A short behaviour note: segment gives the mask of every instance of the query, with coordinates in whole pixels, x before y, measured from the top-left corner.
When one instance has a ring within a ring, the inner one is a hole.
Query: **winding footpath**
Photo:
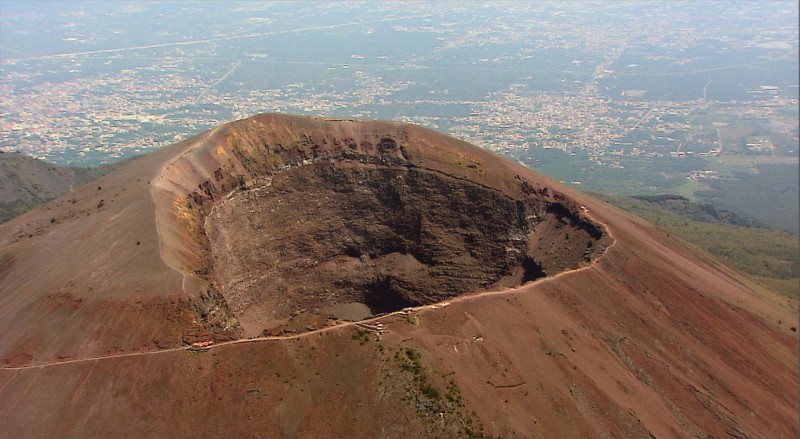
[[[228,341],[213,344],[207,348],[211,349],[226,346],[248,343],[253,343],[288,340],[309,337],[327,332],[339,330],[349,327],[355,327],[359,324],[379,322],[383,319],[398,315],[403,315],[404,311],[396,311],[391,313],[379,315],[358,321],[339,323],[303,333],[286,336],[266,336]],[[8,366],[0,366],[0,370],[17,370],[40,369],[63,365],[129,357],[136,357],[150,355],[157,355],[180,351],[193,351],[189,345],[180,347],[151,351],[132,352],[74,359],[14,367]],[[598,262],[616,245],[617,241],[606,224],[593,218],[585,208],[581,214],[595,224],[600,224],[606,233],[612,241],[602,254],[596,258],[588,265],[570,270],[563,271],[552,276],[541,278],[523,286],[528,287],[558,279],[564,276],[590,269]],[[414,312],[419,314],[423,312],[442,308],[454,303],[474,300],[478,298],[512,293],[518,291],[520,287],[511,289],[490,291],[455,297],[447,301],[411,308]]]

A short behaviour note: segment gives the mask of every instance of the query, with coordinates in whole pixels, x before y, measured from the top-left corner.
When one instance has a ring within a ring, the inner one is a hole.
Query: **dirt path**
[[[311,336],[348,327],[355,327],[359,324],[376,322],[395,315],[402,315],[403,311],[397,311],[385,314],[354,322],[345,322],[298,334],[287,336],[266,336],[222,342],[211,345],[209,349],[225,346],[240,344],[282,340],[297,339]],[[25,366],[12,367],[8,366],[0,366],[0,370],[16,370],[39,369],[55,366],[118,358],[154,355],[180,351],[190,351],[191,347],[182,346],[180,347],[153,351],[133,352],[43,363]],[[602,226],[605,232],[612,241],[602,254],[593,260],[590,265],[561,272],[555,275],[539,279],[525,286],[529,286],[552,281],[571,274],[594,268],[595,264],[603,258],[617,243],[607,224],[592,217],[586,209],[581,213],[591,221]],[[473,300],[480,297],[492,296],[511,293],[520,289],[519,288],[484,292],[470,295],[455,297],[447,301],[411,308],[417,313],[438,309],[453,303]]]

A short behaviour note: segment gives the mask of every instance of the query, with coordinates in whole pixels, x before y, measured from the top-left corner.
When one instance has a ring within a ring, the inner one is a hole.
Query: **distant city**
[[[98,165],[155,150],[225,122],[263,112],[282,112],[334,117],[398,120],[425,125],[510,157],[578,188],[626,194],[678,193],[756,218],[763,205],[743,202],[748,190],[776,184],[771,179],[786,176],[786,190],[763,201],[797,211],[798,122],[798,5],[794,2],[551,2],[453,3],[211,2],[3,2],[0,15],[0,150],[21,152],[59,164]],[[796,213],[771,224],[787,230],[796,230]]]

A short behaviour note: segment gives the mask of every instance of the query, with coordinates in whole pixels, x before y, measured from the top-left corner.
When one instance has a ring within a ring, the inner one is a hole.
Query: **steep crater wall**
[[[217,276],[234,311],[241,311],[254,303],[269,303],[267,309],[279,315],[289,313],[295,309],[282,309],[284,303],[292,307],[312,308],[324,301],[365,303],[375,312],[384,312],[436,301],[468,291],[484,288],[504,278],[515,284],[543,276],[542,270],[527,252],[527,237],[546,208],[542,203],[517,201],[492,189],[425,169],[374,165],[349,162],[336,163],[324,162],[298,168],[276,175],[268,185],[236,192],[233,196],[215,205],[205,224]]]
[[[535,185],[495,164],[498,158],[479,150],[443,150],[427,155],[431,139],[408,135],[400,124],[316,121],[284,132],[263,123],[231,126],[222,135],[179,160],[170,169],[195,172],[194,178],[178,175],[166,180],[182,181],[180,193],[172,197],[173,222],[186,230],[182,246],[187,256],[182,263],[223,297],[229,310],[250,336],[269,330],[302,311],[320,316],[339,305],[359,304],[373,314],[441,301],[464,293],[502,287],[510,287],[586,264],[603,250],[606,240],[601,229],[582,216],[578,207],[559,194]]]

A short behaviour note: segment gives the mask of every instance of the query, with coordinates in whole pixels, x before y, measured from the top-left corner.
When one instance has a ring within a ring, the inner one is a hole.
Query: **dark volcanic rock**
[[[253,303],[256,290],[267,301],[291,299],[292,305],[315,306],[318,299],[363,302],[377,312],[392,311],[408,306],[433,302],[468,291],[480,289],[517,272],[527,258],[527,236],[544,210],[542,203],[518,201],[492,189],[423,169],[323,162],[295,169],[276,175],[270,185],[239,191],[223,203],[218,203],[206,220],[214,263],[218,270],[223,266],[231,279],[253,279],[253,283],[226,284],[229,299],[241,307]],[[236,230],[237,236],[226,235],[227,230]]]

